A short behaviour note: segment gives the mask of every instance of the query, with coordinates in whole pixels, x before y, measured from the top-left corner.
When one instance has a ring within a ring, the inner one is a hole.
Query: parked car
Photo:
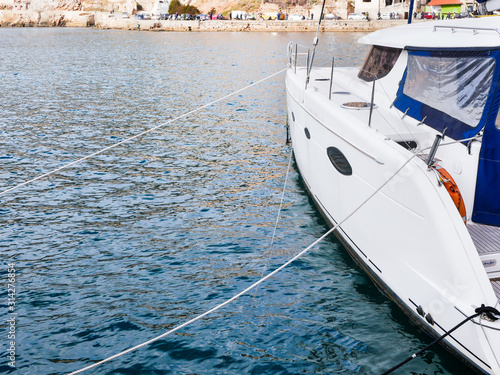
[[[390,12],[385,12],[387,13],[383,13],[381,16],[381,19],[385,20],[389,20],[392,19],[392,13]]]
[[[127,12],[122,12],[122,16],[120,16],[124,19],[129,18],[129,16]]]
[[[149,13],[141,12],[136,15],[137,20],[138,19],[143,20],[151,20],[151,15]]]
[[[423,13],[422,16],[423,18],[428,19],[432,19],[434,18],[434,14],[429,12],[425,12],[427,13]]]
[[[261,17],[265,20],[276,20],[278,17],[278,13],[263,13]]]
[[[325,20],[337,20],[341,19],[341,17],[335,14],[329,13],[330,14],[326,14],[324,17]]]
[[[367,16],[361,13],[349,13],[348,16],[348,20],[367,20]]]
[[[305,16],[297,14],[293,14],[288,17],[288,20],[295,21],[300,21],[305,19]]]
[[[215,20],[223,20],[226,18],[221,14],[216,14],[218,15],[212,14],[211,16],[212,18],[210,19]]]
[[[197,19],[201,21],[209,20],[209,16],[206,14],[200,14],[196,16]]]
[[[194,20],[197,18],[193,15],[189,14],[181,14],[180,17],[181,20]]]

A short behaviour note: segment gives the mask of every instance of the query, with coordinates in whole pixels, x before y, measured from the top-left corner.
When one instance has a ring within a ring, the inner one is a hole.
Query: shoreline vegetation
[[[241,31],[246,32],[275,32],[282,31],[299,32],[316,31],[318,27],[317,20],[290,21],[286,20],[213,20],[203,21],[195,20],[191,21],[183,20],[140,20],[133,18],[119,18],[107,12],[57,11],[22,11],[0,10],[0,27],[92,27],[100,29],[114,29],[144,31],[201,31],[228,32]],[[321,20],[321,32],[336,31],[360,31],[367,32],[407,23],[407,20]]]

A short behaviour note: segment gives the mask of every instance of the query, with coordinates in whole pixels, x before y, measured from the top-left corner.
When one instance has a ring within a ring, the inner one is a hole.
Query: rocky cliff
[[[156,0],[0,0],[0,8],[3,12],[0,18],[0,23],[4,25],[29,25],[41,23],[41,12],[66,12],[70,11],[77,12],[126,12],[130,14],[137,10],[138,5],[145,10],[153,9]],[[312,14],[319,15],[321,7],[320,1],[304,0],[186,0],[181,0],[182,3],[188,3],[195,6],[203,13],[213,12],[227,14],[232,10],[241,10],[256,14],[270,12],[282,12],[290,14],[300,14],[308,17]],[[347,0],[327,0],[325,13],[334,13],[345,19],[347,15]],[[64,25],[68,20],[69,15],[65,15],[62,19],[50,19],[49,25]],[[91,19],[83,24],[94,24]],[[73,22],[82,23],[83,21],[72,20]]]
[[[22,11],[26,10],[37,11],[83,11],[125,11],[130,13],[137,8],[137,4],[145,10],[152,8],[156,0],[0,0],[0,10],[5,10]],[[311,9],[313,3],[318,7],[318,1],[304,0],[292,0],[288,1],[282,0],[181,0],[182,3],[188,3],[195,6],[203,13],[207,13],[213,10],[217,13],[226,13],[232,10],[242,10],[252,13],[281,11],[291,13],[297,13],[306,15]],[[346,0],[327,0],[327,8],[345,8]]]
[[[0,9],[5,10],[21,10],[44,11],[109,11],[113,9],[130,9],[130,11],[136,8],[137,1],[133,0],[0,0]]]
[[[36,11],[49,10],[65,10],[76,11],[81,10],[82,6],[82,0],[0,0],[0,9],[11,10],[32,10]]]

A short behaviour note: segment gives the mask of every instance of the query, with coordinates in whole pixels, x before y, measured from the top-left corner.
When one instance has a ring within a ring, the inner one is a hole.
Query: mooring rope
[[[481,315],[484,314],[488,316],[488,318],[496,320],[499,318],[495,317],[500,315],[500,312],[493,307],[483,305],[480,307],[475,309],[475,313],[467,317],[452,328],[436,339],[431,343],[410,356],[395,366],[388,370],[382,373],[381,375],[387,375],[393,372],[407,363],[411,361],[416,358],[429,349],[433,346],[441,341],[463,325],[474,318],[479,316],[480,326],[483,327],[481,323]],[[489,345],[493,349],[486,334],[483,329],[484,334]],[[496,357],[492,349],[494,357],[496,361]]]
[[[170,330],[154,338],[100,361],[79,370],[73,372],[67,375],[75,375],[96,367],[107,362],[148,345],[169,335],[191,324],[216,311],[234,301],[251,290],[276,274],[301,257],[308,252],[315,246],[343,224],[343,223],[349,219],[369,201],[395,177],[417,154],[413,154],[382,185],[371,194],[348,215],[311,244],[285,263],[257,281],[242,291],[222,303],[190,320],[177,326]]]
[[[283,187],[280,202],[276,219],[272,236],[270,243],[269,248],[266,255],[266,261],[261,274],[261,277],[263,277],[265,272],[267,269],[269,262],[272,246],[273,246],[282,209],[283,205],[286,188],[287,186],[288,178],[291,167],[293,151],[293,149],[290,145],[289,150],[289,154],[287,170]],[[254,299],[257,293],[258,288],[255,288],[254,295]]]
[[[26,185],[54,174],[62,170],[86,160],[125,143],[145,135],[178,120],[189,116],[228,98],[257,85],[285,71],[287,67],[264,78],[250,84],[238,90],[224,96],[209,103],[190,111],[156,126],[104,148],[74,161],[66,164],[41,175],[12,187],[0,192],[0,196],[4,195]]]
[[[270,247],[272,247],[276,233],[278,224],[280,217],[281,211],[283,206],[284,198],[288,180],[292,159],[293,149],[290,145],[289,152],[289,154],[287,170],[285,178],[284,186],[283,187],[281,197],[276,220],[272,237],[270,244]]]
[[[75,375],[96,367],[124,355],[155,342],[191,324],[216,311],[229,304],[259,285],[279,272],[311,250],[315,246],[343,224],[357,212],[377,194],[411,162],[409,161],[431,148],[427,147],[409,157],[385,182],[356,207],[352,212],[326,232],[311,244],[285,263],[257,281],[245,289],[224,302],[205,312],[186,322],[181,324],[166,332],[147,341],[109,357],[79,370],[70,373],[67,375]],[[467,139],[457,140],[440,144],[443,146],[459,143],[476,138],[472,137]]]
[[[491,369],[495,371],[495,369],[499,369],[500,368],[500,364],[496,354],[495,353],[494,347],[490,341],[488,336],[482,323],[482,318],[480,314],[479,320],[479,324],[481,328],[483,334],[491,350],[494,359],[496,363],[496,364],[495,368],[494,368],[492,363],[489,363]],[[494,320],[498,320],[499,316],[500,315],[496,309],[498,305],[498,299],[494,307],[496,311],[496,315]],[[491,310],[490,309],[490,313],[495,313]],[[491,321],[491,315],[489,316],[488,317]],[[480,307],[484,307],[484,304],[483,306]]]

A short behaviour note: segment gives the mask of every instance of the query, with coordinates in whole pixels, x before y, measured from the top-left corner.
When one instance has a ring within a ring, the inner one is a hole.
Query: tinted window
[[[344,175],[352,175],[352,170],[351,166],[346,158],[342,152],[338,149],[334,147],[328,147],[327,152],[328,156],[331,162],[337,171]]]
[[[377,46],[372,46],[372,47],[358,75],[358,77],[368,82],[385,77],[392,69],[396,62],[401,52],[401,49]]]
[[[307,138],[308,139],[312,138],[311,137],[310,133],[307,127],[306,129],[305,127],[304,131]]]

